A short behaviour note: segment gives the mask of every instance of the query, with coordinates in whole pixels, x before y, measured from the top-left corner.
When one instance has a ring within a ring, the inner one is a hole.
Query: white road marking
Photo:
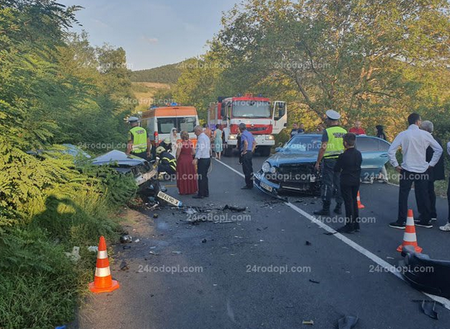
[[[236,170],[230,166],[221,161],[222,160],[215,159],[215,160],[223,165],[234,172],[242,177],[246,178],[244,177],[246,176],[242,173]]]
[[[336,232],[334,229],[324,223],[308,213],[289,202],[285,202],[286,205],[326,231],[334,234],[332,235],[371,260],[375,263],[382,267],[395,276],[403,281],[405,281],[400,272],[397,266],[392,265],[371,252],[340,233],[335,233]],[[443,297],[421,292],[433,300],[442,304],[446,308],[450,310],[450,300]],[[236,170],[230,166],[221,161],[216,159],[216,161],[220,163],[229,169],[241,176],[245,177],[242,173]]]

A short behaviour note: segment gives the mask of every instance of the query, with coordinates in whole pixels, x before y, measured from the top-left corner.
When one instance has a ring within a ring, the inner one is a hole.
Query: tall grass
[[[58,325],[66,324],[73,319],[79,293],[87,290],[87,282],[93,279],[96,255],[87,251],[87,246],[98,244],[99,235],[104,235],[110,242],[117,239],[120,227],[114,213],[117,208],[131,199],[134,195],[136,186],[132,178],[122,176],[108,168],[90,168],[84,174],[80,174],[79,181],[53,187],[37,198],[31,198],[29,204],[23,208],[23,212],[30,215],[16,225],[4,228],[0,235],[0,328],[8,329],[39,328],[53,328]],[[81,258],[76,264],[66,256],[64,252],[71,252],[74,246],[79,246]]]

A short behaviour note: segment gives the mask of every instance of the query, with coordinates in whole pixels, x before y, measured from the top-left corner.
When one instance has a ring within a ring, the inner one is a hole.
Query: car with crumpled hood
[[[322,178],[320,173],[315,169],[315,165],[320,148],[322,144],[322,134],[298,134],[291,138],[283,147],[277,148],[275,153],[264,162],[261,169],[254,174],[255,186],[260,190],[270,195],[278,197],[285,192],[295,192],[316,195],[320,195],[320,191],[322,184]],[[388,156],[387,152],[390,145],[387,141],[373,136],[359,135],[356,141],[356,147],[362,154],[363,159],[361,171],[361,180],[366,181],[372,181],[377,177],[388,160]]]

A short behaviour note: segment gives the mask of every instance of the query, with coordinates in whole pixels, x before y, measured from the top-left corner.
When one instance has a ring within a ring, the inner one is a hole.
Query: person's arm
[[[321,147],[319,150],[318,156],[317,159],[315,166],[316,170],[319,170],[320,168],[320,164],[324,156],[327,146],[327,142],[322,142]]]
[[[317,160],[315,166],[315,168],[318,172],[320,168],[320,164],[323,158],[327,147],[328,139],[328,134],[326,129],[325,129],[322,134],[321,145],[318,155]]]
[[[429,164],[430,167],[434,167],[437,163],[442,155],[443,151],[442,147],[440,145],[434,138],[431,134],[429,134],[430,146],[433,150],[434,151],[433,156],[430,161]]]
[[[181,143],[177,143],[176,154],[176,159],[178,159],[181,152],[182,145]]]
[[[147,140],[147,156],[150,157],[151,155],[151,151],[152,147],[150,138],[148,135]]]
[[[202,150],[205,146],[201,144],[204,144],[203,140],[204,139],[199,137],[198,139],[197,146],[197,151],[195,152],[195,156],[193,162],[194,165],[197,165],[198,159],[200,158],[200,154]]]
[[[402,134],[398,134],[392,143],[388,150],[388,153],[389,161],[394,168],[399,172],[401,172],[402,168],[399,164],[396,157],[396,153],[400,146],[401,146],[402,138]]]
[[[253,143],[252,152],[253,154],[257,145],[257,143],[255,139],[253,137]]]
[[[448,142],[447,147],[447,152],[450,156],[450,142]]]

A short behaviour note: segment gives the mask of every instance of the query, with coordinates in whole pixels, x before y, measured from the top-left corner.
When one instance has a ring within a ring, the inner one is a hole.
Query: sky
[[[127,0],[59,0],[58,2],[67,6],[72,5],[79,5],[83,7],[76,16],[82,27],[74,26],[73,31],[78,32],[84,30],[88,32],[91,44],[95,46],[101,46],[105,43],[125,49],[127,56],[127,65],[129,69],[134,70],[146,69],[179,62],[185,59],[205,53],[207,48],[206,43],[221,29],[221,22],[222,12],[230,10],[238,0]]]

